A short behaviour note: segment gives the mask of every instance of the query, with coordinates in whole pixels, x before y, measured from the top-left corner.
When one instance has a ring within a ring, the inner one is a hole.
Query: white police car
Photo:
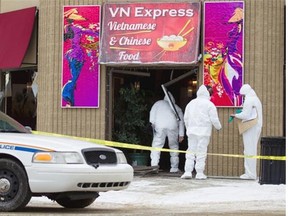
[[[29,202],[32,196],[46,196],[66,208],[83,208],[93,203],[95,199],[99,196],[99,192],[104,192],[112,190],[121,190],[128,187],[133,178],[133,168],[128,164],[124,155],[120,150],[72,138],[38,135],[34,134],[29,130],[2,112],[0,112],[0,211],[17,211],[26,206]]]

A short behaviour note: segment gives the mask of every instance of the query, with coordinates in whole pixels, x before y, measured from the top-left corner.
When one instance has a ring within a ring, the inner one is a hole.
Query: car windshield
[[[26,128],[18,122],[10,117],[4,113],[0,111],[0,132],[7,132],[24,133],[31,133],[31,131],[30,130]]]

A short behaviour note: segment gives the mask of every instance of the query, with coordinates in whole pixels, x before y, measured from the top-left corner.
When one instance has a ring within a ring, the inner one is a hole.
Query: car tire
[[[90,205],[95,201],[98,196],[97,197],[82,199],[74,200],[74,199],[72,200],[68,197],[64,197],[57,199],[56,200],[57,203],[62,206],[66,208],[84,208]]]
[[[19,210],[27,205],[31,198],[32,194],[28,183],[28,179],[26,173],[24,169],[20,164],[15,161],[11,159],[2,158],[0,161],[0,211],[15,211]]]

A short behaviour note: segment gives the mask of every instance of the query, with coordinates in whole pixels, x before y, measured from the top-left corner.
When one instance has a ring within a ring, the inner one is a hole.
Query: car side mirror
[[[30,132],[32,132],[32,128],[29,126],[25,126],[26,129]]]

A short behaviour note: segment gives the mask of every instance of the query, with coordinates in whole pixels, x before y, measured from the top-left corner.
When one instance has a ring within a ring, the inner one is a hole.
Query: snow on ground
[[[185,180],[178,177],[171,177],[154,175],[144,177],[136,176],[131,184],[127,189],[120,191],[116,191],[102,192],[95,202],[90,207],[96,208],[100,206],[116,207],[123,206],[131,206],[139,208],[155,208],[155,206],[163,208],[179,209],[180,208],[185,209],[193,208],[198,211],[204,211],[207,207],[211,211],[225,212],[230,211],[254,210],[269,211],[275,211],[284,213],[286,208],[286,184],[275,185],[265,184],[261,185],[256,181],[250,180],[209,178],[205,180],[197,180],[193,179]],[[47,205],[51,201],[42,197],[36,197],[31,200],[32,205],[36,205],[40,203]]]
[[[121,191],[114,191],[106,193],[101,193],[97,201],[105,202],[126,203],[130,203],[150,205],[160,204],[171,205],[183,205],[184,202],[186,205],[198,203],[208,203],[252,201],[256,200],[259,201],[263,200],[285,202],[286,196],[286,185],[260,185],[257,181],[245,180],[218,179],[212,178],[205,180],[185,180],[178,178],[154,178],[156,177],[151,178],[136,178],[135,179],[127,190]]]

